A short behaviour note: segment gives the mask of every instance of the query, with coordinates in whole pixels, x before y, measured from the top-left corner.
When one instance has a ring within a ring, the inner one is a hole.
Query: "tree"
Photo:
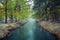
[[[23,20],[30,18],[29,17],[30,14],[31,16],[30,9],[30,4],[27,4],[27,0],[2,0],[2,4],[4,5],[5,12],[4,10],[5,16],[4,14],[5,18],[5,23],[7,23],[8,19],[7,21],[8,17],[12,23],[13,22],[15,18],[16,21],[20,20],[18,21]]]
[[[58,11],[57,6],[60,6],[60,2],[59,4],[60,0],[34,0],[34,6],[33,10],[37,12],[36,13],[37,17],[40,17],[37,19],[41,19],[41,18],[45,20],[46,19],[47,20],[51,19],[52,21],[56,20],[54,21],[59,21],[59,17],[60,19],[59,15],[60,15],[57,11],[57,9]]]

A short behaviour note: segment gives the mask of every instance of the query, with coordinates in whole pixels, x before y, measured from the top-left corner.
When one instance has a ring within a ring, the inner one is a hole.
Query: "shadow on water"
[[[48,32],[40,26],[37,24],[35,25],[37,26],[36,29],[34,31],[34,38],[35,36],[34,40],[57,40],[56,36],[53,35]]]
[[[38,25],[34,19],[29,19],[29,21],[24,25],[18,29],[15,30],[11,32],[11,35],[3,39],[4,40],[57,40],[57,38],[56,37],[52,35],[48,32]]]

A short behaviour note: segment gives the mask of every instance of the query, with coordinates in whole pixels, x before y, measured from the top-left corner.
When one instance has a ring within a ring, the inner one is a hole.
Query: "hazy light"
[[[0,6],[3,7],[3,5],[4,4],[0,3]]]

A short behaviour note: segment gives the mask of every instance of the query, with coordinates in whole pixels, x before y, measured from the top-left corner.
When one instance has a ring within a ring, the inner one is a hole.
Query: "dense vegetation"
[[[28,18],[29,18],[30,12],[30,4],[27,4],[28,1],[26,0],[0,0],[0,21],[3,21],[4,19],[5,23],[9,22],[7,21],[10,20],[10,22],[15,22],[25,20]]]
[[[25,0],[0,0],[0,19],[1,23],[3,20],[6,24],[7,23],[9,19],[10,22],[15,22],[25,20],[27,19],[33,14],[34,17],[40,20],[48,20],[46,21],[50,20],[48,21],[60,22],[60,0],[27,0],[29,1]],[[30,1],[34,1],[33,11],[31,10],[30,9],[31,6],[28,2]],[[33,12],[34,10],[34,14]]]
[[[34,5],[33,9],[35,13],[34,17],[38,19],[45,20],[49,20],[55,22],[60,22],[60,0],[34,0]]]

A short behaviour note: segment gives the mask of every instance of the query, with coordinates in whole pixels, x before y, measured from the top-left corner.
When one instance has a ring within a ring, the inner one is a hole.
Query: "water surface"
[[[52,35],[41,27],[41,26],[38,25],[34,19],[29,19],[27,23],[19,28],[20,29],[17,29],[10,33],[12,34],[10,36],[3,39],[4,40],[57,40],[55,36]]]

